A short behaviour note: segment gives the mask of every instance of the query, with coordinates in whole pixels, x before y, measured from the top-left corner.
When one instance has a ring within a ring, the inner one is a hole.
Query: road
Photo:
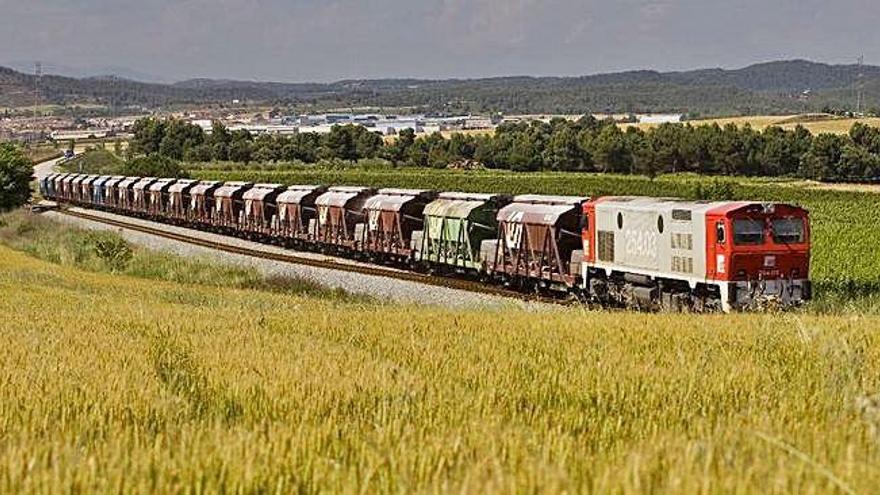
[[[55,172],[54,167],[60,162],[65,159],[62,157],[42,162],[34,166],[34,176],[38,181],[44,177],[54,172]]]

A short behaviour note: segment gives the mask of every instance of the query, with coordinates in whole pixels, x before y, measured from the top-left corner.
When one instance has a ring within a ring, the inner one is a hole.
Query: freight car
[[[523,195],[512,197],[503,195],[353,187],[294,186],[187,180],[54,174],[40,184],[45,197],[64,203],[83,204],[119,213],[210,230],[306,250],[329,252],[383,264],[408,265],[411,269],[452,276],[476,278],[525,290],[569,296],[604,307],[624,307],[642,310],[728,311],[793,306],[811,299],[809,214],[802,208],[784,204],[748,202],[717,202],[638,197],[586,197]]]

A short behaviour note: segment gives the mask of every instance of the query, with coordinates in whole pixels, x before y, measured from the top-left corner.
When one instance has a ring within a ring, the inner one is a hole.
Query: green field
[[[231,170],[205,165],[191,168],[191,172],[196,178],[302,184],[358,185],[380,187],[407,187],[462,191],[583,195],[590,196],[620,194],[719,199],[741,199],[788,202],[804,206],[810,210],[813,230],[813,255],[812,274],[822,306],[827,310],[845,309],[855,304],[856,309],[877,312],[880,306],[880,194],[861,191],[840,191],[805,187],[801,182],[775,179],[715,178],[691,175],[665,176],[651,180],[645,177],[562,172],[558,173],[520,173],[501,171],[458,171],[380,167],[339,167],[335,168],[289,165],[257,167],[247,170]]]
[[[0,245],[0,439],[0,491],[7,493],[175,492],[346,493],[406,492],[789,493],[872,493],[880,483],[880,321],[877,317],[784,315],[677,315],[590,312],[576,308],[535,314],[519,310],[457,311],[411,306],[376,305],[339,298],[153,280],[97,272],[44,262]]]

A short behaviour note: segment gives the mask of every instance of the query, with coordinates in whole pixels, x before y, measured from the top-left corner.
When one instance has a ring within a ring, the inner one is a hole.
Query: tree
[[[179,162],[163,155],[157,154],[152,154],[146,156],[138,157],[125,163],[122,168],[119,174],[129,176],[179,178],[189,178],[188,172],[181,166]]]
[[[580,146],[575,130],[571,127],[565,125],[558,128],[551,136],[543,153],[543,161],[546,168],[565,171],[582,170],[591,164],[590,154]]]
[[[358,158],[375,158],[379,153],[384,143],[382,136],[379,133],[370,131],[363,127],[357,125],[354,140],[356,154]]]
[[[844,141],[842,137],[831,134],[820,134],[814,138],[810,147],[806,154],[802,157],[800,170],[799,174],[803,177],[819,180],[825,180],[837,178],[837,167],[840,160]]]
[[[249,132],[245,130],[236,130],[231,133],[230,143],[228,149],[228,159],[235,162],[241,162],[247,164],[252,160],[253,148],[252,138]]]
[[[10,143],[0,143],[0,211],[16,208],[25,204],[30,198],[31,194],[30,183],[32,179],[33,165],[19,149]]]
[[[396,164],[404,161],[408,155],[410,147],[415,143],[415,131],[409,127],[400,131],[395,140],[384,147],[383,154],[384,157]]]
[[[356,143],[354,139],[352,129],[354,126],[349,124],[344,126],[337,125],[332,127],[330,132],[326,134],[323,143],[323,157],[332,159],[334,158],[343,160],[354,161],[358,158]]]
[[[159,152],[162,141],[165,136],[165,122],[159,119],[149,117],[136,120],[133,126],[133,137],[130,143],[130,151],[134,154],[142,154],[147,155]]]
[[[626,137],[617,125],[604,127],[591,142],[592,155],[597,169],[604,172],[626,173],[631,171],[632,163],[632,157],[628,145]]]

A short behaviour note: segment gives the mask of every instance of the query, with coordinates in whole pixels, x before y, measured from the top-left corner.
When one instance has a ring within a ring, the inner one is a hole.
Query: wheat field
[[[491,312],[374,304],[173,283],[88,272],[43,262],[0,246],[0,493],[93,492],[401,492],[829,493],[870,493],[880,485],[880,321],[877,317],[824,317],[804,315],[653,315],[562,309],[533,313],[515,310]]]

